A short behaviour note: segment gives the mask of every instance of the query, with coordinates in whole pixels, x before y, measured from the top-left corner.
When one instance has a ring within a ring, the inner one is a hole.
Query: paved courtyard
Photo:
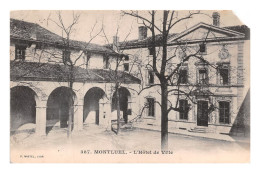
[[[23,154],[37,153],[41,152],[44,156],[44,152],[60,153],[64,152],[65,158],[69,152],[74,155],[74,156],[83,152],[90,152],[92,155],[95,150],[123,150],[129,153],[139,152],[143,156],[143,152],[147,152],[160,151],[160,132],[147,130],[135,129],[126,131],[122,131],[118,136],[114,132],[108,131],[97,126],[85,126],[83,131],[73,134],[71,140],[67,139],[66,129],[61,129],[53,130],[45,137],[38,137],[33,134],[30,135],[26,134],[18,134],[11,136],[11,155],[13,154],[17,156],[19,152]],[[248,162],[249,160],[250,145],[247,143],[241,143],[224,141],[194,137],[190,136],[184,136],[176,134],[169,134],[169,149],[173,154],[177,162],[220,162],[224,161],[233,162]]]

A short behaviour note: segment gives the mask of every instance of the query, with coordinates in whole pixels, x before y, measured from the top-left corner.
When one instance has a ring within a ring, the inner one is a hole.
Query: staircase
[[[140,122],[141,118],[141,115],[139,115],[137,116],[126,123],[125,122],[124,120],[120,120],[120,129],[127,130],[132,130],[133,128],[133,124],[139,122]],[[117,120],[112,120],[111,123],[111,127],[112,131],[116,131],[117,127]]]
[[[192,129],[188,130],[189,132],[200,133],[213,133],[213,130],[209,129],[207,128],[209,127],[196,126],[198,127],[196,127]]]

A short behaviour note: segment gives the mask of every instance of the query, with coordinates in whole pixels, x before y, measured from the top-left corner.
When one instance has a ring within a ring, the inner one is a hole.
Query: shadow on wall
[[[31,132],[35,132],[36,114],[36,104],[35,97],[36,95],[34,91],[28,87],[20,86],[18,86],[11,89],[11,101],[10,105],[11,105],[10,109],[11,117],[10,129],[11,135],[12,135],[18,131],[23,132],[21,131],[25,132],[27,131],[31,133]]]
[[[245,98],[239,110],[238,114],[232,127],[230,131],[230,135],[233,136],[240,136],[248,138],[250,138],[250,89],[249,89]]]
[[[92,88],[85,94],[84,101],[83,119],[83,123],[91,124],[95,124],[99,125],[99,107],[99,103],[100,99],[102,99],[105,95],[105,93],[101,88],[95,87],[93,88]]]
[[[47,134],[52,130],[56,128],[67,128],[68,126],[68,120],[70,111],[73,112],[75,112],[74,111],[73,107],[74,103],[73,99],[75,95],[72,90],[66,87],[60,87],[56,89],[50,94],[50,95],[47,102],[47,115],[46,130],[46,134]],[[73,129],[73,124],[72,126],[72,131]]]
[[[128,114],[131,114],[128,111],[129,107],[128,106],[128,102],[131,96],[130,92],[126,88],[122,87],[118,89],[119,95],[119,101],[120,113],[122,110],[123,118],[126,124],[128,121]],[[112,100],[112,112],[117,111],[117,104],[116,91],[113,95]]]

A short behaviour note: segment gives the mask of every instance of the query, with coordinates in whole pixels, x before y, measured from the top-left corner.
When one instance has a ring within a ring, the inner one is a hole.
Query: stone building
[[[73,124],[73,131],[77,131],[82,129],[84,124],[94,124],[110,128],[111,119],[117,119],[111,115],[115,115],[115,99],[114,88],[115,66],[117,58],[124,58],[123,63],[118,68],[117,75],[121,86],[119,90],[120,97],[121,113],[126,119],[129,116],[137,114],[135,110],[131,111],[131,107],[135,107],[139,104],[135,94],[124,86],[132,86],[139,85],[140,80],[124,71],[128,62],[126,58],[118,54],[112,50],[100,45],[73,40],[70,40],[70,47],[65,49],[62,37],[53,33],[37,24],[14,19],[10,20],[10,58],[11,116],[11,134],[23,131],[34,132],[39,135],[45,135],[55,128],[66,128],[68,125],[68,119],[69,111],[74,111]],[[70,78],[71,73],[68,66],[65,66],[61,57],[69,55],[75,61],[75,65],[73,69],[73,85],[72,90],[69,86]]]
[[[190,58],[188,62],[183,63],[176,78],[180,80],[177,86],[177,81],[173,81],[173,85],[171,89],[179,87],[179,89],[189,93],[189,98],[187,95],[174,92],[169,96],[169,102],[175,104],[178,98],[179,108],[187,111],[181,113],[176,111],[171,111],[169,114],[168,123],[169,129],[179,129],[188,130],[192,132],[209,132],[229,134],[237,118],[238,113],[244,99],[249,89],[249,28],[244,25],[240,26],[220,27],[220,13],[214,12],[212,16],[213,20],[212,25],[204,23],[200,23],[179,33],[171,33],[168,39],[168,48],[167,52],[169,57],[176,55],[176,58],[169,62],[167,67],[170,72],[176,65],[181,62],[183,57],[191,52],[199,51],[198,55],[203,57],[207,63],[195,57]],[[160,105],[156,103],[161,102],[160,88],[155,86],[145,90],[141,93],[139,98],[141,103],[148,106],[143,113],[140,121],[136,125],[137,127],[154,128],[161,125],[161,115]],[[152,38],[147,36],[147,28],[143,26],[139,26],[139,39],[119,43],[122,51],[133,59],[137,59],[144,64],[152,64],[152,55],[150,47],[152,42]],[[145,87],[159,83],[151,68],[144,65],[139,76],[144,89]],[[157,34],[156,40],[158,56],[161,54],[160,45],[160,40],[161,36]],[[141,71],[137,67],[132,71]],[[247,111],[243,116],[249,116]],[[250,125],[247,121],[245,124]]]
[[[35,131],[39,135],[45,135],[55,128],[67,128],[69,110],[74,110],[73,131],[81,130],[85,124],[94,124],[111,129],[111,120],[116,120],[116,103],[114,89],[114,82],[116,62],[117,58],[121,58],[118,72],[120,84],[120,107],[122,118],[125,123],[132,123],[134,127],[153,128],[161,124],[161,112],[159,104],[161,100],[160,90],[158,86],[147,89],[138,94],[142,88],[159,83],[151,69],[147,68],[147,64],[151,64],[152,59],[150,46],[152,37],[148,37],[147,27],[139,26],[139,39],[119,43],[119,37],[114,37],[114,44],[104,46],[72,40],[70,42],[70,56],[78,60],[73,70],[73,89],[69,89],[69,68],[63,64],[62,57],[68,54],[64,49],[63,38],[51,32],[37,24],[11,19],[10,47],[11,109],[11,134],[18,131],[27,130]],[[233,130],[244,99],[249,89],[249,28],[242,26],[220,27],[220,14],[213,12],[213,24],[200,23],[179,33],[171,33],[168,39],[168,56],[177,55],[168,65],[169,73],[173,68],[175,64],[180,63],[185,53],[198,51],[200,55],[208,62],[206,63],[193,56],[188,62],[183,63],[176,78],[179,85],[173,86],[190,93],[190,99],[185,95],[174,92],[169,96],[169,101],[175,104],[178,99],[179,108],[187,111],[182,113],[171,111],[169,115],[169,129],[179,129],[202,132],[229,133]],[[242,119],[249,116],[247,111],[243,111]],[[115,53],[115,45],[123,54]],[[156,38],[156,43],[160,44],[160,34]],[[160,53],[160,46],[156,49]]]

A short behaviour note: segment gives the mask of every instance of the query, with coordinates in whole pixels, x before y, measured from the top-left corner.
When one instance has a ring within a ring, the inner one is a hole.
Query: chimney
[[[119,49],[119,37],[117,36],[113,36],[113,50],[116,51]]]
[[[213,24],[214,26],[218,26],[219,28],[220,22],[220,14],[217,12],[213,12],[212,16],[213,18]]]
[[[147,27],[143,26],[139,26],[138,30],[139,28],[139,40],[143,40],[143,39],[147,38]]]

